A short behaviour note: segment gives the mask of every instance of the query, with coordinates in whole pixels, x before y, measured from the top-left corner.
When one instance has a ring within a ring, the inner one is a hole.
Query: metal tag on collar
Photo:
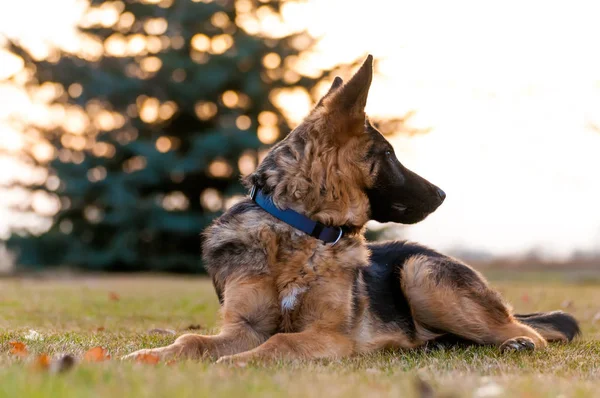
[[[256,185],[253,185],[250,191],[250,198],[253,200],[255,200],[257,192],[257,190]]]
[[[341,227],[337,227],[339,228],[339,234],[337,238],[331,245],[332,246],[333,246],[338,243],[341,238],[343,234],[343,229]]]

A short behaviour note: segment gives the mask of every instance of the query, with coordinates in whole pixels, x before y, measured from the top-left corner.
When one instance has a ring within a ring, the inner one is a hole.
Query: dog
[[[256,169],[244,182],[251,191],[250,197],[235,205],[214,222],[204,233],[203,259],[221,303],[222,325],[220,333],[214,336],[184,334],[169,346],[136,351],[125,358],[134,358],[142,354],[158,355],[162,359],[211,357],[227,363],[258,361],[340,358],[383,349],[412,349],[433,341],[450,337],[478,344],[495,345],[502,351],[541,349],[550,341],[571,341],[580,331],[574,318],[562,312],[514,315],[498,293],[491,289],[482,275],[464,263],[420,245],[408,242],[366,243],[364,236],[365,225],[369,220],[410,224],[421,221],[442,204],[446,195],[441,189],[404,167],[397,158],[391,145],[369,121],[364,111],[373,73],[373,59],[370,54],[355,75],[346,84],[337,76],[329,90],[300,125],[272,149]]]

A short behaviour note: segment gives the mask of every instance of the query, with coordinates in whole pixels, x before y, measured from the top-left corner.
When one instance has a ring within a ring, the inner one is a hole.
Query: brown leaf
[[[47,370],[49,367],[51,362],[49,356],[46,354],[41,354],[36,357],[34,364],[34,368],[41,370]]]
[[[10,353],[15,356],[24,357],[28,355],[28,350],[25,344],[21,342],[13,341],[9,343],[12,347]]]
[[[70,369],[74,366],[75,363],[75,359],[72,355],[68,354],[63,356],[52,364],[52,370],[55,372],[62,372],[66,371]]]
[[[199,330],[203,327],[199,324],[192,324],[190,325],[185,329],[190,330]]]
[[[521,300],[522,301],[525,303],[527,303],[531,300],[530,299],[529,295],[525,293],[525,294],[522,295]]]
[[[164,329],[156,328],[148,331],[149,334],[153,334],[172,335],[176,335],[176,331],[169,329]]]
[[[96,330],[97,332],[101,332],[105,331],[105,327],[101,326],[102,327],[98,327]]]
[[[89,362],[100,362],[105,361],[110,359],[110,355],[107,355],[107,351],[104,348],[100,347],[94,347],[86,352],[84,355],[84,361]]]
[[[136,357],[136,362],[139,363],[157,365],[160,359],[158,355],[152,354],[141,354]]]
[[[120,296],[117,293],[113,292],[109,292],[109,299],[112,301],[118,301],[120,300]]]

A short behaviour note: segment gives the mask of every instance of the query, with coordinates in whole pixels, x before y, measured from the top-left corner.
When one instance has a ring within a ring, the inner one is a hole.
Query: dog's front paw
[[[536,346],[533,340],[528,337],[523,336],[521,337],[517,337],[506,340],[500,347],[501,352],[526,351],[530,351],[535,350]]]
[[[247,366],[248,362],[248,358],[246,358],[242,355],[238,354],[236,355],[229,355],[220,357],[216,362],[218,364],[225,364],[239,367],[243,367]]]
[[[142,349],[121,357],[121,360],[146,360],[150,358],[156,358],[162,361],[167,361],[179,357],[181,352],[181,347],[177,345],[173,344],[173,345],[158,348],[148,349]]]

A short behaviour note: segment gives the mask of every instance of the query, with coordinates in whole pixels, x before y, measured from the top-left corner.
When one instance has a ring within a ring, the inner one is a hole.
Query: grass
[[[202,334],[216,331],[218,303],[209,280],[200,278],[146,277],[104,277],[65,279],[0,279],[0,397],[137,397],[164,396],[175,397],[232,396],[289,397],[312,396],[345,397],[389,396],[520,396],[524,397],[567,396],[600,396],[600,319],[595,323],[594,318],[600,311],[600,282],[590,278],[562,280],[558,273],[555,277],[511,274],[495,273],[493,283],[514,305],[519,312],[542,311],[564,308],[574,314],[582,323],[583,337],[570,345],[554,345],[545,351],[502,355],[492,348],[480,347],[404,352],[384,352],[338,361],[321,361],[297,364],[279,363],[264,367],[252,366],[235,368],[208,362],[183,362],[172,365],[161,364],[155,365],[124,363],[114,359],[99,363],[78,362],[72,370],[60,374],[35,369],[31,364],[37,354],[45,353],[55,358],[65,353],[74,354],[79,361],[86,350],[101,345],[115,358],[139,348],[165,345],[175,340],[173,335],[150,333],[154,328],[175,330],[177,334],[184,333],[192,325],[200,325]],[[27,343],[30,355],[23,359],[10,354],[11,340]],[[35,330],[41,338],[32,338],[30,330]],[[427,395],[430,387],[435,395]]]

